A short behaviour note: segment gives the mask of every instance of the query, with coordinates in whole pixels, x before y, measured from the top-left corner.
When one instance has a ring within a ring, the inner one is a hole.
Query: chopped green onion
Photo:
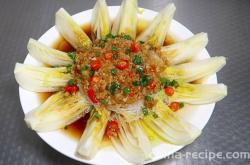
[[[117,52],[118,50],[119,49],[115,46],[112,46],[111,50],[113,51],[111,52]]]
[[[125,48],[125,54],[128,55],[131,53],[131,49],[129,48]]]
[[[123,89],[123,93],[126,97],[131,91],[130,88],[126,87],[124,88]]]
[[[93,115],[95,118],[100,119],[101,117],[101,116],[96,110]]]
[[[144,68],[142,66],[138,66],[136,70],[138,72],[136,73],[143,74],[144,72]]]
[[[114,59],[118,59],[118,54],[116,53],[114,53],[112,57]]]
[[[184,103],[182,102],[179,104],[180,108],[183,108],[184,107]]]
[[[147,116],[149,113],[148,109],[145,107],[143,107],[142,110],[144,116]]]
[[[74,79],[70,79],[68,82],[68,85],[73,86],[71,85],[75,85],[75,80]]]
[[[123,37],[123,38],[127,40],[131,40],[132,39],[130,35],[125,34]]]
[[[119,84],[115,82],[111,82],[111,84],[109,88],[110,93],[113,95],[114,95],[116,90],[121,87],[120,86]]]
[[[154,118],[158,118],[159,117],[157,113],[153,112],[152,111],[152,115]]]
[[[141,81],[136,80],[131,83],[135,86],[140,86],[141,85]]]
[[[105,105],[106,105],[110,102],[109,101],[108,99],[105,99],[101,100],[101,103]]]
[[[169,86],[170,82],[170,80],[164,77],[160,77],[160,81],[162,85],[164,85]]]
[[[144,77],[143,75],[141,82],[142,86],[144,86],[144,87],[148,85],[149,85],[149,83],[151,79],[149,76],[145,75]]]
[[[117,73],[117,69],[113,68],[112,70],[111,68],[111,73],[112,75],[116,75]]]
[[[147,101],[153,101],[153,97],[152,97],[148,95],[144,96],[144,99]]]
[[[172,80],[171,84],[169,85],[175,87],[176,89],[179,85],[178,82],[176,80]]]
[[[142,41],[139,41],[140,44],[144,44],[146,42]]]
[[[95,72],[96,71],[90,70],[89,75],[90,77],[94,76]]]
[[[142,59],[140,55],[135,55],[134,60],[133,58],[133,63],[137,65],[140,65],[142,63]]]
[[[108,33],[105,38],[106,39],[113,38],[117,37],[113,35],[114,34]]]
[[[70,57],[74,64],[75,62],[76,64],[76,53],[74,52],[68,52],[68,56]]]
[[[86,65],[80,68],[81,72],[85,71],[89,69],[89,65]]]
[[[70,64],[66,66],[67,73],[71,73],[72,68],[72,64],[71,66]]]

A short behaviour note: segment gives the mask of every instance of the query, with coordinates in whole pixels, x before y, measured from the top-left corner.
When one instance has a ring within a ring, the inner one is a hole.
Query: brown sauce
[[[63,133],[74,140],[79,141],[80,138],[86,126],[89,115],[88,113],[85,117],[81,118],[73,123],[69,125],[63,129],[62,130]],[[70,52],[75,50],[66,40],[61,37],[57,39],[57,40],[53,45],[52,47],[58,50],[66,52]],[[148,26],[149,22],[144,20],[139,20],[139,22],[137,28],[137,35],[138,35]],[[47,93],[38,93],[38,98],[41,103],[42,103],[48,99],[48,97],[52,95],[54,93],[45,92]],[[89,23],[82,25],[82,28],[87,35],[91,38],[91,28],[90,23]],[[167,36],[164,42],[165,47],[167,45],[169,45],[175,43],[175,41],[173,37],[169,36]],[[102,146],[105,147],[110,146],[111,143],[108,137],[104,136],[102,143]]]

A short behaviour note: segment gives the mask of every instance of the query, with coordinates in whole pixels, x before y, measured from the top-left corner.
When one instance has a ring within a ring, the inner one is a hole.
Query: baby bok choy
[[[124,119],[120,116],[118,116],[117,119],[118,124],[119,128],[119,131],[117,136],[112,136],[110,137],[113,145],[120,155],[126,160],[136,164],[141,163],[146,160],[150,159],[152,153],[150,144],[149,140],[147,136],[143,131],[142,127],[139,122],[140,121],[135,121],[131,123],[126,123]],[[141,130],[138,132],[136,131]]]
[[[187,61],[191,59],[195,56],[197,55],[204,49],[208,42],[208,38],[206,33],[199,33],[183,41],[181,41],[171,45],[162,47],[161,50],[161,57],[165,60],[171,65],[173,65],[181,63]]]
[[[81,48],[85,46],[89,46],[91,44],[91,40],[89,38],[81,28],[73,19],[65,9],[62,8],[58,10],[56,14],[56,27],[62,36],[76,49]]]
[[[92,17],[91,22],[92,36],[93,39],[99,39],[104,38],[109,32],[110,34],[111,26],[111,20],[109,14],[108,8],[105,0],[97,0],[97,1],[93,9]]]
[[[79,119],[79,118],[84,116],[86,111],[88,110],[90,106],[89,104],[83,96],[78,93],[70,95],[69,95],[64,92],[57,92],[48,98],[43,104],[31,111],[26,114],[25,115],[25,120],[28,126],[32,129],[39,132],[44,131],[51,131],[63,128],[68,125]]]
[[[190,82],[213,74],[220,70],[226,63],[226,61],[225,57],[213,57],[207,59],[196,61],[191,62],[178,65],[174,66],[170,66],[165,69],[161,74],[162,77],[165,77],[172,80],[180,80],[186,82]]]
[[[136,40],[138,41],[142,41],[147,42],[154,45],[163,45],[164,41],[169,30],[170,26],[174,13],[176,9],[175,5],[172,3],[170,3],[157,15],[149,26],[138,36]]]
[[[28,64],[24,64],[16,63],[16,65],[14,71],[15,76],[16,80],[21,87],[27,90],[35,92],[52,92],[57,91],[64,87],[71,78],[72,80],[72,75],[67,73],[67,68],[65,67],[52,68],[44,67],[33,66]]]
[[[114,21],[112,29],[112,34],[116,35],[124,33],[129,35],[134,39],[136,35],[136,30],[138,18],[137,13],[138,11],[137,0],[123,0],[122,4],[121,5],[117,16]]]
[[[91,111],[91,114],[89,119],[88,120],[85,130],[80,139],[80,141],[77,148],[77,153],[84,157],[88,159],[90,159],[94,157],[98,150],[104,135],[105,131],[110,115],[110,111],[108,111],[104,108],[98,107],[97,108]]]
[[[227,94],[227,86],[226,86],[223,84],[195,84],[182,83],[179,87],[175,89],[175,92],[173,96],[174,101],[180,102],[184,102],[190,104],[207,104],[216,102],[222,100]]]
[[[156,134],[162,139],[169,143],[177,145],[185,145],[189,144],[195,140],[201,133],[201,131],[197,128],[191,124],[187,122],[178,116],[167,107],[166,104],[161,101],[158,101],[155,107],[155,111],[158,115],[160,117],[156,118],[155,118],[151,115],[145,116],[142,120],[144,125],[146,129],[149,129]]]
[[[27,48],[29,52],[30,55],[39,61],[45,64],[47,64],[51,66],[65,66],[71,64],[72,64],[72,60],[70,58],[67,54],[67,53],[54,49],[42,43],[31,38],[28,43]]]

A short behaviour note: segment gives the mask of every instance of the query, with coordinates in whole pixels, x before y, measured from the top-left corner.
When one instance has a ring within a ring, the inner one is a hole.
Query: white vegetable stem
[[[107,109],[101,108],[100,107],[93,110],[92,109],[91,115],[87,123],[86,127],[78,145],[77,150],[78,154],[88,159],[90,159],[94,157],[98,150],[104,135],[107,124],[109,119],[110,113],[110,111],[105,110]],[[97,114],[98,112],[98,116]]]
[[[119,132],[117,137],[113,136],[111,138],[112,143],[115,148],[122,157],[128,161],[136,164],[141,163],[146,160],[150,159],[152,153],[151,149],[151,145],[146,134],[144,133],[142,128],[140,124],[138,122],[140,121],[136,121],[131,123],[126,123],[124,119],[120,116],[119,115],[117,119],[119,127]],[[138,129],[140,130],[138,133]]]
[[[109,32],[110,34],[111,26],[111,20],[109,14],[108,8],[105,0],[97,0],[97,1],[93,9],[91,22],[91,26],[93,39],[99,39],[104,38]]]
[[[71,95],[66,94],[63,92],[56,92],[58,93],[54,94],[47,99],[43,104],[33,110],[29,112],[25,115],[25,120],[28,126],[32,129],[36,131],[42,132],[45,131],[51,131],[63,128],[68,125],[79,119],[80,117],[84,116],[86,111],[88,110],[90,106],[83,96],[80,95],[80,93],[75,94]]]
[[[151,115],[146,117],[142,120],[147,129],[149,128],[150,129],[160,137],[166,141],[173,144],[180,145],[186,145],[191,143],[202,133],[199,129],[182,119],[169,109],[166,105],[166,104],[159,100],[155,108],[155,112],[158,113],[159,117],[154,119]]]
[[[138,41],[142,41],[147,42],[154,45],[163,45],[164,41],[169,30],[170,26],[174,13],[176,9],[175,5],[172,3],[170,3],[159,13],[145,30],[138,36],[136,40]]]
[[[66,73],[67,71],[66,67],[51,68],[45,67],[32,66],[32,65],[16,63],[15,69],[14,72],[16,80],[21,87],[27,90],[35,92],[52,92],[60,90],[61,88],[65,86],[70,79],[72,79],[72,75]]]
[[[173,99],[174,101],[183,102],[190,104],[207,104],[216,102],[222,100],[227,94],[227,86],[226,86],[223,84],[182,84],[177,88],[175,90],[175,94],[174,92]]]
[[[114,21],[114,23],[112,29],[112,34],[116,35],[119,34],[124,33],[129,35],[133,38],[135,38],[136,34],[137,23],[138,19],[137,13],[138,11],[137,0],[123,0],[121,5],[117,16]]]
[[[51,66],[64,66],[70,64],[72,64],[72,60],[70,58],[67,54],[67,53],[54,49],[42,43],[31,38],[30,39],[28,43],[27,48],[29,52],[29,54],[39,61],[45,64],[47,64]]]
[[[167,46],[161,48],[161,57],[167,61],[168,63],[172,65],[181,63],[187,61],[191,59],[195,56],[197,55],[204,49],[208,42],[208,38],[206,33],[199,33],[183,41],[178,42],[174,44]]]
[[[91,40],[89,38],[81,28],[73,19],[65,9],[62,8],[58,10],[56,14],[56,27],[62,36],[76,49],[81,48],[85,46],[89,46],[91,44]]]
[[[180,80],[186,82],[190,82],[213,74],[220,70],[226,63],[226,61],[225,57],[214,57],[203,60],[195,61],[178,65],[174,66],[170,66],[165,69],[161,74],[161,76],[166,77],[172,80],[174,79],[176,80]]]

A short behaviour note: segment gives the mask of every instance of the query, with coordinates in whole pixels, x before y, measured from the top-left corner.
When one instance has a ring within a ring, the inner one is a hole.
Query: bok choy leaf
[[[138,18],[137,13],[138,11],[137,0],[123,0],[121,5],[117,16],[114,21],[112,28],[112,34],[116,35],[124,33],[129,35],[133,38],[135,38],[136,34],[136,30]]]
[[[173,99],[178,102],[184,102],[190,104],[207,104],[216,102],[222,100],[227,94],[227,86],[226,86],[223,84],[191,84],[185,83],[179,85],[179,87],[175,89],[175,93],[174,94]]]
[[[161,74],[162,77],[164,77],[168,78],[172,80],[180,80],[186,82],[190,82],[213,74],[220,70],[226,63],[226,61],[225,57],[213,57],[203,60],[195,61],[178,65],[174,66],[170,66],[165,69]]]
[[[97,0],[97,1],[93,9],[91,24],[92,32],[93,32],[92,36],[94,36],[93,39],[99,39],[104,38],[109,32],[110,34],[111,26],[111,20],[109,14],[108,8],[105,0]]]
[[[223,84],[195,84],[183,83],[179,83],[179,85],[174,91],[174,95],[170,97],[166,95],[164,91],[162,90],[156,95],[156,99],[159,100],[164,100],[168,102],[182,102],[184,103],[197,105],[204,104],[208,104],[216,102],[222,100],[227,94],[227,88],[228,87]]]
[[[136,40],[138,41],[142,41],[147,42],[153,45],[163,45],[164,41],[169,30],[170,26],[174,13],[176,9],[175,5],[172,3],[170,3],[156,16],[151,24],[147,27],[145,31],[144,31],[138,36]]]
[[[30,55],[32,56],[39,61],[45,64],[47,64],[51,66],[65,66],[69,64],[72,64],[72,60],[70,58],[67,54],[67,53],[54,49],[42,43],[31,38],[28,43],[27,47]]]
[[[170,65],[173,65],[181,63],[187,61],[191,59],[195,56],[197,55],[204,49],[208,42],[208,38],[206,33],[199,33],[183,41],[178,42],[174,44],[167,46],[161,48],[161,57],[167,61]]]
[[[77,152],[82,156],[87,158],[90,159],[94,157],[98,150],[104,135],[106,126],[107,126],[108,120],[109,120],[110,112],[103,108],[99,107],[94,110],[91,111],[91,115],[88,121],[85,129],[83,134],[82,135],[79,143],[77,148]]]
[[[25,115],[25,120],[28,126],[32,129],[36,131],[42,132],[43,131],[51,131],[63,128],[68,125],[79,119],[79,118],[84,116],[86,111],[88,110],[90,106],[89,104],[83,96],[78,93],[71,95],[69,95],[63,92],[57,92],[48,98],[43,104],[31,111],[26,114]]]
[[[158,101],[158,102],[155,107],[155,111],[157,112],[159,116],[158,118],[154,118],[150,115],[147,116],[142,119],[143,123],[147,128],[148,129],[150,129],[162,139],[163,139],[167,142],[177,145],[185,145],[189,144],[195,140],[201,133],[201,131],[197,128],[191,124],[182,119],[169,109],[162,101]]]
[[[72,75],[67,73],[67,68],[65,67],[52,68],[44,67],[32,66],[32,65],[16,63],[15,69],[14,72],[16,80],[21,87],[27,90],[35,92],[52,92],[60,90],[60,89],[66,85],[69,80],[73,78]]]
[[[151,143],[150,142],[147,144],[143,144],[146,146],[142,146],[143,142],[148,142],[147,136],[142,132],[132,132],[138,125],[138,127],[140,126],[135,123],[130,125],[124,121],[120,115],[117,119],[119,127],[119,132],[117,138],[116,136],[112,136],[110,137],[113,145],[120,155],[126,160],[136,164],[141,163],[146,160],[150,159],[151,149],[151,148],[147,146]],[[144,154],[146,153],[144,152],[149,151],[149,153]],[[136,136],[134,135],[137,134]]]
[[[81,28],[73,19],[65,9],[62,8],[58,10],[56,14],[56,27],[62,36],[76,49],[81,48],[85,46],[89,46],[91,44],[91,40],[89,38]]]

